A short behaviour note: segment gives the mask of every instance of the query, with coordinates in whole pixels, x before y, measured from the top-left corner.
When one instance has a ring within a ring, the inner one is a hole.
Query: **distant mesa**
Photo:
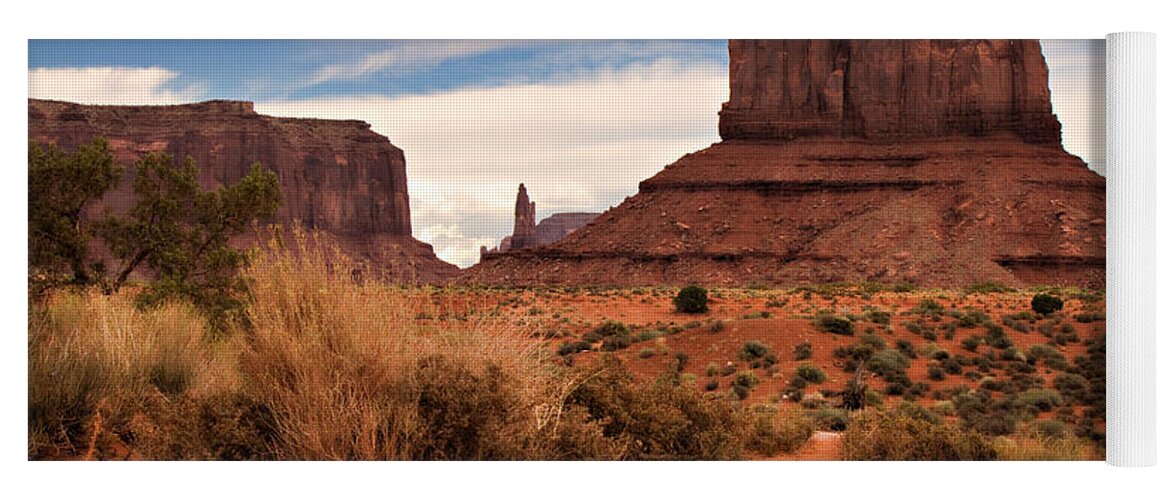
[[[1105,277],[1105,180],[1060,146],[1060,125],[1051,109],[1047,66],[1036,40],[734,40],[729,43],[730,98],[720,112],[721,143],[687,155],[640,184],[638,193],[557,242],[515,251],[490,253],[458,279],[467,283],[526,285],[587,284],[639,285],[696,283],[723,286],[763,283],[786,286],[832,282],[911,283],[922,286],[954,287],[992,281],[1014,286],[1044,284],[1104,287]]]
[[[519,187],[514,212],[514,229],[511,235],[505,237],[497,247],[491,249],[481,246],[480,251],[482,259],[485,255],[545,245],[556,242],[595,219],[600,214],[583,212],[557,213],[536,223],[536,204],[529,199],[527,189],[522,182]]]
[[[370,263],[377,274],[391,280],[410,283],[442,282],[458,273],[458,268],[437,258],[430,245],[413,239],[412,234],[404,154],[384,137],[372,131],[367,123],[355,121],[279,118],[257,114],[250,102],[216,101],[170,106],[94,106],[32,99],[28,100],[29,140],[72,149],[99,136],[107,138],[118,161],[128,167],[124,179],[89,212],[96,215],[107,207],[119,213],[132,207],[132,163],[150,152],[164,152],[181,159],[191,155],[200,168],[200,184],[208,188],[235,182],[257,161],[278,174],[284,201],[274,221],[289,226],[294,220],[331,236],[351,257]],[[242,244],[250,237],[237,238]]]

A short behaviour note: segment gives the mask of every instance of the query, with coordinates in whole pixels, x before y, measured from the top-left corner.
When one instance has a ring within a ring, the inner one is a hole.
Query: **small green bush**
[[[1062,309],[1064,304],[1061,298],[1051,295],[1042,293],[1034,295],[1031,302],[1032,311],[1042,315],[1048,315],[1053,313]]]
[[[689,314],[696,314],[708,312],[708,294],[707,290],[698,286],[692,285],[684,287],[680,290],[674,299],[674,304],[677,312]]]
[[[1063,398],[1059,392],[1049,389],[1034,388],[1025,391],[1018,396],[1018,400],[1024,405],[1035,412],[1045,412],[1050,411],[1063,404]]]
[[[845,335],[850,336],[854,335],[854,327],[853,322],[849,319],[844,317],[836,316],[832,314],[819,314],[814,321],[819,330],[839,335]]]
[[[803,342],[794,346],[794,356],[797,361],[800,361],[810,359],[812,356],[812,344],[809,342]]]
[[[905,355],[893,350],[887,350],[876,353],[867,360],[866,365],[867,369],[885,378],[898,374],[904,373],[911,365],[911,361]]]
[[[744,344],[738,354],[738,358],[745,361],[751,361],[765,356],[770,353],[770,348],[766,345],[758,341],[749,341]]]
[[[590,350],[592,346],[591,342],[584,341],[574,341],[562,343],[556,353],[561,356],[565,356],[576,353]]]
[[[796,373],[797,377],[813,384],[819,384],[825,382],[827,379],[825,372],[816,366],[805,364],[803,364],[797,367]]]

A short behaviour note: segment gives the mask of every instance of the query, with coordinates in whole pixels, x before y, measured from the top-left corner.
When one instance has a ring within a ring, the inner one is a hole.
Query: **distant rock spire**
[[[519,186],[515,207],[513,235],[510,244],[510,248],[518,249],[526,247],[533,243],[536,230],[535,203],[530,201],[525,187],[522,182]]]

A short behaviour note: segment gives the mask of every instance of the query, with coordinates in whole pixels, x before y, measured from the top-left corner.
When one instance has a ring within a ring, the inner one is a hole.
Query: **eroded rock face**
[[[536,223],[536,203],[530,200],[526,189],[523,183],[519,187],[514,212],[514,229],[513,234],[502,239],[500,245],[494,248],[481,247],[480,252],[482,258],[485,254],[515,250],[549,244],[558,241],[596,218],[599,214],[582,212],[554,214]]]
[[[560,241],[546,246],[490,255],[459,278],[465,282],[523,284],[701,285],[734,286],[763,283],[785,286],[832,282],[910,283],[933,287],[959,287],[990,281],[1011,285],[1050,284],[1105,287],[1105,180],[1060,146],[1059,126],[1051,112],[1044,63],[1036,41],[734,41],[730,43],[732,96],[721,113],[722,142],[683,157],[640,185],[639,193]]]
[[[720,129],[723,139],[788,139],[807,136],[860,137],[875,141],[886,141],[949,136],[985,136],[1008,131],[1028,142],[1060,144],[1060,125],[1051,109],[1047,67],[1037,40],[733,40],[729,42],[731,96],[721,112]]]
[[[296,219],[305,227],[329,234],[350,256],[367,261],[383,276],[402,282],[437,282],[457,274],[458,268],[436,258],[430,246],[412,238],[404,154],[363,122],[280,118],[257,114],[249,102],[216,101],[174,106],[93,106],[29,99],[29,139],[41,143],[53,143],[70,150],[99,136],[107,138],[118,162],[128,167],[124,178],[90,213],[99,213],[107,207],[121,213],[133,206],[131,165],[148,152],[165,152],[180,160],[191,155],[200,169],[199,183],[207,189],[238,181],[256,161],[277,173],[284,200],[274,221],[288,226]]]

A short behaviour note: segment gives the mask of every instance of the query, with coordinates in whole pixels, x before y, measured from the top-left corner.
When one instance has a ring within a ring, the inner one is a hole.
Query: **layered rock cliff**
[[[231,183],[245,175],[252,164],[258,162],[277,173],[284,200],[274,221],[287,226],[297,219],[303,226],[329,234],[350,256],[369,262],[377,274],[401,282],[436,282],[453,276],[459,269],[438,259],[430,246],[412,238],[404,153],[361,121],[278,118],[257,114],[249,102],[217,101],[171,106],[92,106],[32,99],[28,100],[29,140],[54,144],[70,150],[99,136],[107,138],[117,160],[128,167],[148,152],[163,152],[181,159],[190,155],[200,168],[199,183],[207,189]],[[132,207],[132,168],[128,168],[123,179],[91,212],[96,213],[108,207],[118,213]]]
[[[1011,132],[1027,142],[1060,144],[1060,125],[1051,109],[1047,67],[1037,40],[733,40],[729,42],[730,98],[721,111],[720,130],[723,139],[786,139],[807,136],[860,137],[875,141],[954,136],[985,136],[999,132]]]
[[[1051,284],[1103,287],[1105,274],[1105,180],[1060,146],[1060,127],[1050,108],[1046,68],[1037,41],[785,41],[731,41],[730,98],[720,114],[721,143],[683,157],[640,185],[638,193],[556,244],[490,255],[459,278],[467,282],[525,284],[677,284],[742,285],[764,283],[785,286],[814,283],[869,281],[955,288],[989,280],[1010,285]]]

